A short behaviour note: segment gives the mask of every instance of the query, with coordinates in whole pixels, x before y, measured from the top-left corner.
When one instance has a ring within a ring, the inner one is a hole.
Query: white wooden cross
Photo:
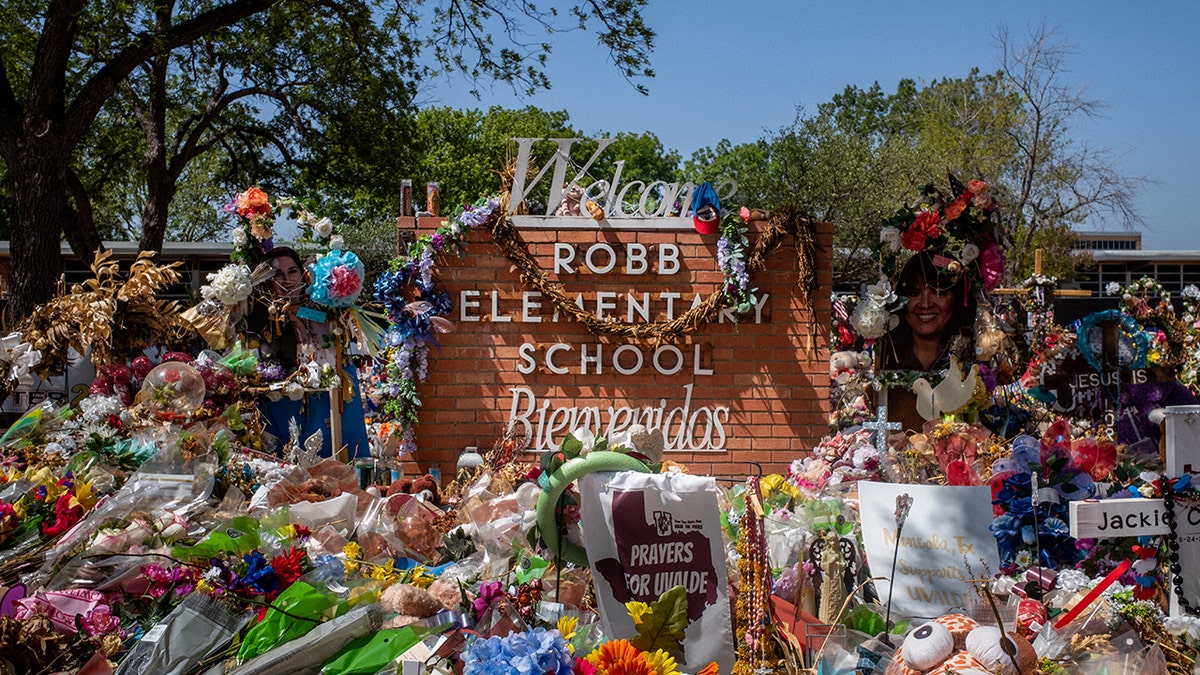
[[[888,431],[898,431],[902,428],[902,424],[898,422],[892,423],[887,421],[887,406],[879,406],[877,410],[877,417],[875,421],[863,423],[862,428],[875,432],[875,445],[877,452],[881,455],[886,455],[888,451]]]

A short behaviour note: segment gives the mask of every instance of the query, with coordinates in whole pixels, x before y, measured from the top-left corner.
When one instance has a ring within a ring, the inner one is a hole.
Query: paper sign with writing
[[[1160,499],[1126,498],[1122,499],[1077,501],[1070,502],[1070,535],[1076,538],[1108,538],[1165,535],[1169,530],[1163,515],[1165,503]]]
[[[892,594],[894,614],[929,618],[941,615],[950,607],[966,607],[975,594],[970,580],[996,571],[1000,567],[996,542],[988,527],[992,521],[992,495],[989,487],[919,485],[859,482],[860,511],[864,543],[873,576],[887,576],[896,560],[895,590]],[[898,557],[895,515],[896,497],[904,492],[913,497],[911,510],[899,537]],[[880,597],[888,598],[890,581],[876,582]]]
[[[1176,532],[1177,536],[1179,561],[1182,571],[1181,591],[1188,600],[1190,608],[1200,607],[1200,543],[1200,503],[1188,500],[1176,499],[1174,511],[1177,522]],[[1181,616],[1176,589],[1172,587],[1170,597],[1170,615]]]
[[[607,636],[627,638],[637,633],[624,603],[632,601],[653,602],[674,586],[683,586],[687,595],[687,617],[682,664],[690,671],[698,670],[711,661],[717,661],[723,673],[733,667],[733,644],[723,542],[720,530],[715,479],[678,473],[650,474],[623,472],[590,474],[580,480],[582,527],[601,617]]]

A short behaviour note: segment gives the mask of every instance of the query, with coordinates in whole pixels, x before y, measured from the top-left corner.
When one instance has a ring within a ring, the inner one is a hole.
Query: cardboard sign
[[[886,602],[892,581],[897,585],[892,596],[894,615],[928,618],[939,616],[952,607],[966,607],[976,593],[970,581],[996,571],[1000,567],[996,541],[989,529],[992,519],[992,495],[989,487],[923,485],[859,482],[859,493],[863,538],[873,577],[889,576],[895,559],[895,580],[875,582],[880,598]],[[900,535],[897,556],[896,497],[906,492],[914,499],[910,513]]]
[[[1075,501],[1069,503],[1070,515],[1070,535],[1075,538],[1109,538],[1146,536],[1167,534],[1169,529],[1163,515],[1165,509],[1163,499],[1124,498],[1120,499]]]
[[[684,586],[688,601],[688,626],[685,633],[683,658],[678,659],[687,671],[699,670],[711,661],[717,661],[721,672],[731,672],[734,656],[724,550],[720,528],[715,479],[678,473],[650,474],[624,472],[589,474],[580,480],[582,527],[605,635],[626,639],[638,633],[624,603],[634,601],[650,603],[675,586]]]

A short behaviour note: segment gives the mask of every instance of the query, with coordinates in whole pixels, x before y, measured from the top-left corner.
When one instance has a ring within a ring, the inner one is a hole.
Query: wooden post
[[[1041,276],[1043,268],[1043,249],[1039,248],[1035,250],[1034,273],[1035,276]]]
[[[343,445],[342,434],[342,417],[345,407],[343,392],[344,383],[343,378],[344,355],[341,340],[335,340],[336,360],[335,371],[335,384],[330,393],[330,405],[331,417],[330,421],[332,454],[338,461],[349,462],[348,453]]]

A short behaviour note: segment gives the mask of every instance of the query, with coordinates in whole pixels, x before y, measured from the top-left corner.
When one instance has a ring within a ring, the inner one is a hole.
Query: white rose
[[[901,240],[902,234],[898,228],[888,226],[882,229],[880,233],[880,241],[887,244],[892,252],[898,252],[901,246]]]
[[[870,300],[881,307],[885,307],[890,304],[896,301],[897,297],[892,288],[888,280],[881,278],[877,284],[872,285],[868,285],[866,295]]]
[[[216,300],[227,306],[232,306],[247,299],[251,293],[252,287],[249,267],[243,264],[228,264],[216,273],[207,275],[208,285],[201,288],[201,296],[207,300]]]
[[[340,251],[345,249],[345,245],[344,238],[340,235],[335,235],[331,237],[329,245],[331,249],[338,250]]]
[[[960,254],[960,259],[963,264],[969,264],[975,260],[979,256],[980,252],[978,246],[969,243],[964,245]]]
[[[869,299],[866,299],[858,305],[850,319],[851,324],[859,334],[868,339],[878,339],[888,330],[890,313]]]
[[[247,237],[243,228],[239,227],[233,229],[230,236],[231,243],[236,248],[244,247],[247,243]]]
[[[333,226],[331,221],[329,218],[325,217],[316,222],[313,228],[316,235],[321,238],[328,238],[332,233]]]

